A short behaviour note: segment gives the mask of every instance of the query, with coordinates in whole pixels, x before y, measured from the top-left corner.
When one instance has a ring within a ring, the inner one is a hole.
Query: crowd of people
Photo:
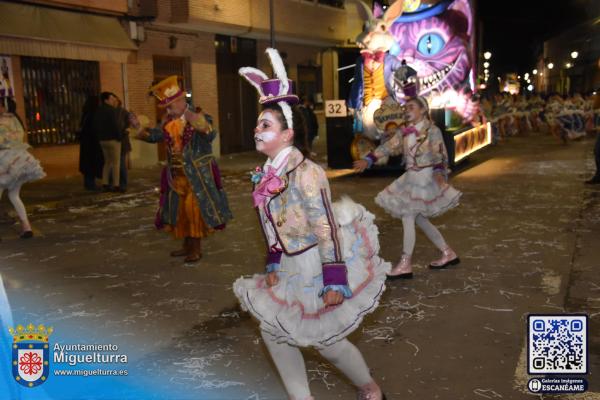
[[[538,132],[551,134],[563,142],[580,139],[600,128],[600,97],[592,94],[585,96],[578,94],[567,96],[562,96],[555,94],[544,97],[536,94],[530,96],[503,93],[490,96],[485,95],[481,97],[480,104],[482,113],[486,120],[492,123],[495,142],[506,137],[532,132]]]
[[[574,140],[579,140],[589,135],[596,135],[594,154],[596,170],[592,178],[588,179],[585,183],[590,184],[600,184],[600,95],[595,92],[584,96],[577,93],[572,95],[564,96],[554,94],[544,97],[536,94],[531,96],[519,95],[511,95],[507,93],[497,94],[493,96],[482,96],[480,100],[480,115],[481,121],[492,122],[493,142],[498,142],[506,137],[533,132],[552,135],[565,144]]]
[[[277,50],[269,48],[268,53],[276,79],[253,67],[242,67],[239,72],[257,91],[262,109],[257,118],[254,136],[256,150],[267,157],[265,164],[252,172],[252,202],[265,243],[264,262],[252,277],[239,277],[232,286],[242,308],[256,318],[264,342],[290,399],[313,400],[301,348],[313,347],[355,385],[359,400],[384,400],[385,396],[358,347],[349,341],[348,336],[359,327],[365,316],[376,309],[387,280],[413,278],[412,260],[418,226],[439,251],[440,257],[429,263],[429,270],[444,269],[460,263],[459,257],[430,219],[448,212],[459,205],[461,193],[449,183],[448,157],[441,131],[431,118],[428,101],[417,95],[406,101],[406,126],[390,129],[390,139],[353,164],[355,171],[362,172],[371,167],[381,158],[402,153],[407,171],[376,195],[375,203],[403,225],[402,256],[394,267],[379,256],[378,230],[372,214],[363,206],[347,199],[332,204],[330,187],[324,169],[311,159],[311,146],[318,128],[309,100],[300,101]],[[86,190],[98,190],[95,180],[102,179],[102,190],[124,192],[127,184],[127,156],[130,150],[128,131],[141,141],[166,143],[167,159],[161,174],[161,192],[155,225],[182,240],[181,248],[170,253],[171,257],[184,257],[185,262],[197,262],[202,258],[201,241],[225,227],[233,218],[212,148],[217,133],[211,117],[200,109],[192,110],[175,75],[154,84],[150,90],[165,113],[162,121],[153,128],[145,127],[136,115],[125,110],[116,95],[107,91],[87,99],[82,119],[80,137],[81,147],[80,166]],[[576,95],[566,98],[499,94],[481,99],[482,120],[492,122],[496,140],[527,132],[550,132],[565,142],[580,138],[600,127],[600,104],[598,97]],[[10,110],[0,103],[0,196],[5,188],[23,224],[25,237],[33,235],[19,195],[20,185],[45,176],[38,162],[27,152],[22,125]],[[600,155],[597,140],[596,155]],[[19,168],[11,167],[18,161]]]

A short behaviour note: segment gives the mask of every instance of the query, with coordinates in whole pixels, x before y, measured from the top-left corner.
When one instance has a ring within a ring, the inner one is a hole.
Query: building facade
[[[595,6],[596,17],[584,23],[567,30],[545,42],[543,56],[538,62],[536,68],[538,72],[535,86],[538,91],[549,93],[558,93],[564,95],[576,93],[590,93],[600,89],[600,6]]]
[[[148,93],[151,83],[170,75],[178,75],[190,98],[190,102],[213,116],[220,133],[214,147],[216,156],[254,149],[252,137],[258,105],[254,90],[238,77],[237,68],[253,64],[266,71],[271,71],[264,51],[270,44],[270,0],[48,0],[23,3],[0,1],[0,57],[6,62],[19,113],[26,125],[27,137],[35,154],[52,176],[77,175],[78,150],[77,135],[83,102],[88,95],[110,90],[121,98],[126,109],[159,122],[162,112]],[[273,0],[273,13],[276,47],[282,53],[290,78],[296,81],[298,93],[321,101],[338,97],[337,69],[338,65],[336,47],[350,45],[362,27],[353,5],[345,6],[340,0]],[[133,140],[132,166],[152,165],[164,157],[164,148]]]

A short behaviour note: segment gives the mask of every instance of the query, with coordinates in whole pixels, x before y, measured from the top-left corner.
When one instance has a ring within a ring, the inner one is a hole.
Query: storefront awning
[[[119,22],[115,17],[101,16],[15,3],[0,2],[0,54],[91,60],[126,63],[129,57],[136,48]]]

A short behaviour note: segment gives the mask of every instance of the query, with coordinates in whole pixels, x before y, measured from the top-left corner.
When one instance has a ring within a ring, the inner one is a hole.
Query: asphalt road
[[[586,312],[589,316],[589,391],[600,391],[600,189],[581,184],[591,171],[591,141],[561,145],[549,137],[531,136],[512,139],[478,153],[453,176],[452,184],[464,193],[460,207],[433,220],[461,257],[461,264],[446,271],[430,271],[425,267],[438,253],[420,232],[414,255],[415,279],[389,284],[379,307],[350,338],[360,348],[389,399],[527,399],[526,333],[528,313]],[[204,258],[195,266],[167,256],[179,244],[153,227],[156,200],[156,170],[137,174],[135,189],[123,195],[72,196],[30,206],[37,237],[27,241],[16,239],[16,230],[6,216],[0,220],[0,266],[16,323],[42,323],[55,328],[52,343],[113,343],[129,356],[127,378],[80,378],[52,376],[44,386],[48,394],[57,399],[82,399],[90,393],[97,399],[285,399],[285,393],[260,339],[255,322],[239,309],[230,287],[236,278],[263,269],[263,242],[251,204],[250,184],[245,173],[230,173],[224,180],[236,219],[226,229],[203,242]],[[383,257],[395,263],[402,253],[402,225],[374,204],[373,197],[395,177],[347,175],[331,180],[334,199],[346,193],[377,215]],[[318,399],[353,399],[355,391],[350,384],[313,351],[305,352],[313,394]],[[40,199],[45,184],[24,191],[33,199]],[[8,210],[8,202],[2,199],[2,210]]]

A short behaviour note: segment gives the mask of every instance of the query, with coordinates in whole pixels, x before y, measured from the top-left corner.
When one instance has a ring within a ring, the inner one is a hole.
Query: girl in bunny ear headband
[[[273,359],[290,399],[299,400],[312,399],[302,355],[299,348],[312,346],[347,376],[358,389],[359,399],[381,400],[384,396],[372,377],[361,352],[345,338],[359,326],[364,316],[374,310],[385,287],[386,274],[392,265],[379,258],[378,230],[373,221],[374,217],[362,206],[346,199],[332,205],[329,184],[323,169],[304,155],[302,151],[306,141],[306,129],[301,112],[294,106],[299,102],[276,49],[267,49],[276,76],[273,80],[257,68],[245,67],[238,72],[258,90],[259,102],[265,106],[258,119],[254,134],[256,149],[269,157],[263,167],[257,167],[251,176],[254,186],[253,201],[266,242],[265,271],[250,278],[241,277],[234,284],[233,289],[243,308],[259,321],[262,337]]]
[[[458,205],[462,194],[448,183],[448,157],[441,131],[431,120],[429,113],[429,106],[425,98],[418,96],[409,99],[406,104],[408,126],[398,130],[391,138],[362,159],[354,162],[354,169],[361,172],[370,167],[381,157],[402,153],[405,161],[406,172],[393,182],[375,197],[375,202],[393,217],[401,219],[404,231],[403,252],[400,262],[392,269],[389,275],[390,279],[409,279],[413,277],[412,263],[411,261],[416,239],[415,225],[419,226],[441,253],[441,257],[430,263],[429,268],[436,270],[443,269],[460,262],[459,257],[448,244],[438,229],[430,222],[428,218],[441,215]]]

